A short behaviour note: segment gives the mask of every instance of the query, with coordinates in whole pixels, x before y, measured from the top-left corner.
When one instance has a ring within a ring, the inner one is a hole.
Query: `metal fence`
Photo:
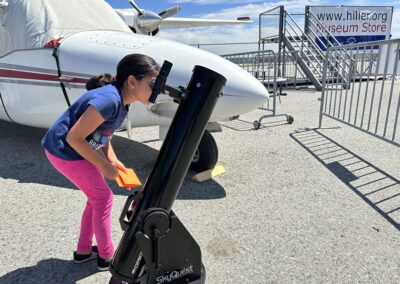
[[[261,126],[262,120],[269,117],[278,116],[276,111],[277,97],[280,99],[280,88],[285,79],[278,77],[279,73],[277,62],[277,54],[271,50],[263,50],[259,51],[247,52],[223,55],[222,57],[234,63],[248,72],[260,81],[267,89],[272,99],[272,105],[269,100],[260,108],[271,112],[270,113],[261,117],[253,123],[254,129],[259,129]],[[294,119],[290,115],[280,114],[286,117],[286,119],[289,124],[293,123]]]
[[[284,6],[278,6],[259,14],[259,33],[258,50],[262,50],[271,49],[276,51],[278,60],[277,64],[278,66],[278,77],[285,78],[283,85],[288,88],[291,87],[297,87],[297,84],[301,84],[303,83],[310,84],[311,80],[306,76],[297,61],[298,51],[291,51],[285,48],[283,41],[285,26],[285,13]],[[295,19],[296,23],[304,23],[304,13],[300,14],[294,14],[290,15]]]
[[[234,63],[240,67],[244,69],[258,79],[267,86],[269,91],[275,91],[274,89],[275,79],[276,81],[277,65],[276,54],[271,50],[264,51],[257,51],[237,53],[222,55],[222,57]]]
[[[299,65],[298,61],[296,59],[296,53],[298,52],[287,51],[283,51],[282,54],[281,58],[280,67],[282,70],[282,77],[286,78],[285,83],[286,88],[292,88],[290,87],[296,88],[298,84],[312,84],[312,82],[311,81],[303,71]]]
[[[400,58],[400,39],[391,40],[348,45],[337,47],[330,47],[327,51],[323,72],[323,88],[321,100],[319,126],[322,127],[322,118],[326,116],[361,130],[400,147],[399,129],[400,125],[399,119],[400,101],[400,68],[399,64]],[[345,73],[348,78],[343,78],[339,73],[339,68],[346,68]],[[351,62],[351,64],[343,64],[343,61]]]
[[[304,73],[299,66],[293,53],[294,52],[287,51],[282,53],[280,65],[277,64],[277,76],[282,86],[285,86],[285,88],[295,88],[299,84],[311,84],[310,80]],[[264,76],[271,77],[271,69],[266,68],[266,66],[271,66],[270,59],[264,58],[264,68],[257,65],[259,61],[257,58],[260,53],[262,54],[269,51],[255,51],[251,52],[244,52],[229,54],[222,55],[220,56],[231,61],[243,68],[261,81],[265,80],[262,75],[267,74]],[[278,57],[278,54],[274,55],[274,56]],[[282,81],[283,77],[286,80]]]
[[[212,53],[219,55],[227,53],[248,52],[253,51],[258,49],[258,42],[226,42],[218,43],[212,42],[214,43],[195,43],[189,44],[192,46],[201,49],[206,50]]]

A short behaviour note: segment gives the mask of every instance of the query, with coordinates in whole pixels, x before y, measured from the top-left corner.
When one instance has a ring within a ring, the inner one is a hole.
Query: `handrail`
[[[333,35],[314,14],[310,11],[307,12],[314,17],[317,21],[325,30],[331,38],[335,41],[336,45],[336,46],[340,46],[341,45],[337,39]],[[310,20],[312,19],[310,18],[309,18]]]
[[[321,53],[319,48],[312,39],[303,31],[302,30],[294,20],[289,13],[286,12],[286,15],[289,16],[289,17],[294,23],[299,30],[302,31],[303,34],[308,40],[319,52],[322,57],[323,55],[322,51]]]
[[[325,28],[320,21],[316,18],[317,22],[318,20],[319,22],[328,33],[330,36],[330,38],[329,37],[325,36],[322,32],[319,32],[323,37],[326,41],[329,46],[326,45],[322,42],[324,41],[319,40],[322,45],[327,49],[332,46],[339,46],[340,50],[343,51],[345,51],[345,53],[348,57],[351,60],[349,61],[353,63],[355,62],[353,58],[351,57],[349,57],[349,55],[345,49],[341,48],[340,47],[342,46],[332,34]],[[311,19],[309,19],[309,24],[310,22],[317,31],[319,29]],[[345,66],[351,67],[351,64],[345,60],[344,60]],[[317,33],[316,35],[312,28],[311,31],[316,38],[317,38]],[[335,41],[336,45],[332,44],[330,39],[331,38],[332,39]],[[343,59],[347,58],[342,56],[341,57],[341,53],[338,54],[340,54],[340,58]],[[346,71],[345,67],[344,69],[344,73],[345,72],[348,74]],[[311,11],[310,14],[315,16]],[[318,49],[319,50],[320,50],[319,46]]]
[[[326,49],[331,46],[333,46],[335,45],[331,43],[329,37],[328,37],[323,33],[319,32],[319,34],[323,36],[323,37],[326,41],[329,46],[326,46],[320,39],[320,42],[324,45]],[[315,28],[315,31],[316,29],[318,33],[318,26],[310,19],[309,18],[309,23],[313,24],[311,26]],[[315,37],[317,38],[318,36],[314,31],[313,29],[310,29]]]
[[[308,42],[310,42],[317,50],[319,49],[315,44],[313,40],[306,34],[304,33],[298,25],[290,15],[286,11],[286,16],[288,16],[300,31],[302,31],[303,35],[307,38]],[[290,24],[287,20],[286,22],[288,24],[289,24],[293,31],[296,32],[296,35],[299,36],[295,30]],[[324,55],[322,53],[318,54],[322,57],[324,57]],[[314,59],[318,61],[318,59],[317,59],[314,54]],[[322,64],[319,65],[322,67]],[[310,51],[309,47],[308,50]]]
[[[312,65],[313,69],[317,71],[319,75],[322,75],[322,73],[318,70],[320,65],[315,66],[315,63],[313,62],[317,62],[317,64],[320,64],[318,60],[311,60],[311,59],[306,53],[305,54],[303,50],[300,50],[304,56],[308,59],[308,62]],[[296,43],[297,47],[300,47],[297,41],[295,40],[293,41]],[[290,33],[291,32],[287,30],[287,32],[291,35]]]
[[[334,60],[338,64],[330,66],[331,71],[335,72],[338,79],[344,84],[349,85],[353,72],[353,68],[356,61],[352,56],[349,56],[348,50],[342,48],[339,42],[322,22],[311,11],[307,10],[306,14],[306,20],[308,24],[309,31],[305,32],[303,27],[298,24],[292,15],[285,10],[283,4],[272,8],[258,15],[261,23],[264,16],[279,16],[279,32],[278,36],[279,42],[279,52],[283,52],[282,47],[286,46],[298,60],[303,61],[301,62],[302,69],[306,68],[306,73],[318,88],[316,81],[320,82],[323,75],[323,65],[326,59],[330,61]],[[259,32],[259,51],[263,50],[260,45],[265,39],[261,37],[262,28],[260,23]],[[263,65],[264,58],[255,57],[253,60],[259,60],[258,65]],[[324,51],[334,46],[339,46],[329,52]],[[278,59],[280,67],[281,59],[281,53]],[[258,62],[253,62],[254,67]],[[335,60],[335,58],[340,59],[342,60]]]
[[[306,33],[299,26],[290,14],[285,11],[285,33],[290,34],[295,33],[299,38],[298,29],[302,34],[301,36],[310,44],[308,45],[300,44],[294,37],[294,45],[299,48],[310,65],[314,70],[314,74],[322,78],[323,68],[323,63],[326,59],[330,60],[330,56],[337,56],[342,59],[347,55],[343,56],[341,52],[335,51],[330,53],[330,55],[324,53],[314,40]],[[330,66],[337,73],[339,78],[347,85],[348,81],[347,77],[351,74],[351,67],[354,61],[355,60],[350,59],[349,62],[342,63],[338,66]],[[340,43],[336,40],[331,33],[330,36],[335,39],[330,40],[327,38],[325,38],[328,45],[333,45],[331,40],[335,40],[340,47]],[[308,19],[311,25],[315,25],[312,19]],[[312,28],[311,31],[317,39],[317,37]],[[305,52],[305,50],[312,55],[308,56]],[[324,60],[322,61],[318,60],[317,56]],[[322,40],[319,41],[325,46]],[[316,61],[314,62],[310,59],[312,58]],[[313,16],[312,12],[309,17]],[[322,28],[326,27],[321,24]],[[295,24],[292,26],[291,22]],[[326,35],[322,33],[323,37]]]
[[[317,39],[317,34],[315,33],[313,29],[309,30],[312,32],[313,36],[315,36]],[[320,43],[326,48],[324,49],[328,49],[328,48],[327,44],[326,46],[324,42],[320,41]],[[320,50],[320,48],[317,49]]]
[[[331,46],[342,46],[341,44],[336,38],[323,24],[316,16],[316,15],[309,10],[308,12],[315,20],[316,18],[317,23],[319,23],[321,27],[325,30],[331,39],[333,39],[336,44],[337,45],[332,45],[331,43]],[[318,27],[312,21],[311,17],[309,17],[310,22],[318,29]],[[342,49],[346,52],[346,55],[349,55],[346,49]],[[329,43],[330,43],[329,38],[327,38],[324,36]],[[345,63],[347,63],[350,67],[350,64],[345,61]],[[354,60],[351,58],[350,56],[350,60]],[[323,35],[322,32],[321,34]]]
[[[336,46],[341,46],[341,45],[334,36],[330,32],[314,14],[310,11],[309,12],[309,22],[316,27],[315,23],[311,19],[310,15],[314,17],[321,26],[327,33],[330,37],[336,44]],[[355,60],[350,57],[349,56],[350,62],[345,61],[344,59],[345,65],[345,66],[349,67],[349,72],[347,72],[345,68],[341,64],[338,69],[336,66],[332,66],[335,70],[335,71],[339,72],[340,66],[344,73],[344,77],[349,74],[350,74],[351,70],[350,69]],[[303,33],[304,35],[307,39],[314,47],[323,59],[324,57],[325,59],[325,55],[323,55],[322,51],[319,46],[316,45],[315,41],[310,38],[306,33]],[[321,33],[326,40],[329,45],[333,46],[333,45],[330,39],[328,38],[321,32]],[[347,56],[349,55],[345,49],[341,48],[342,49],[340,50],[345,52]],[[346,58],[345,57],[344,58],[340,52],[338,56],[342,59]],[[289,14],[287,14],[292,20],[294,22],[294,18],[291,18]],[[297,28],[301,30],[301,28],[295,23],[297,27]],[[323,64],[319,64],[320,67]]]
[[[318,73],[318,74],[322,76],[322,73],[318,70],[321,69],[322,69],[322,65],[316,57],[314,53],[308,48],[306,47],[307,50],[313,55],[314,59],[317,64],[317,66],[316,67],[314,63],[307,54],[306,55],[298,42],[292,35],[290,31],[291,30],[286,29],[286,33],[287,32],[293,37],[295,44],[296,42],[297,47],[299,47],[303,53],[308,59],[311,64],[312,64],[314,68]],[[286,23],[291,29],[295,34],[296,36],[300,36],[299,35],[296,31],[287,20]],[[297,25],[294,21],[289,14],[289,18]],[[297,27],[299,28],[298,25]]]
[[[278,9],[280,9],[281,6],[277,6],[275,7],[260,14],[259,13],[260,16],[263,15],[267,14],[272,11]],[[280,14],[275,14],[278,15]]]

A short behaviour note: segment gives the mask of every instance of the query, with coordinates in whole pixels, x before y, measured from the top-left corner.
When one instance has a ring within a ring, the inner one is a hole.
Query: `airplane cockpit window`
[[[64,38],[79,32],[93,30],[107,30],[127,32],[131,33],[130,29],[122,19],[118,16],[110,5],[103,0],[70,0],[66,1],[54,0],[0,0],[0,19],[4,25],[0,29],[0,57],[14,50],[43,48],[46,44],[55,39]]]

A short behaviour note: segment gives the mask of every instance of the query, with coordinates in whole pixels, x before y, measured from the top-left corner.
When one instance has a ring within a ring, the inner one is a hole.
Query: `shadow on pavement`
[[[240,119],[236,119],[236,120],[225,122],[220,122],[220,126],[236,131],[244,132],[245,131],[254,131],[256,130],[253,125],[253,121],[248,121]],[[261,124],[259,129],[263,129],[275,127],[280,126],[287,124],[288,124],[286,118],[285,119],[273,117],[268,117],[263,120]],[[272,120],[268,119],[272,118]]]
[[[1,151],[0,178],[17,180],[20,183],[33,183],[73,189],[76,190],[73,184],[55,170],[48,161],[40,144],[41,139],[45,134],[47,130],[19,125],[0,121],[0,147]],[[114,148],[120,160],[128,167],[134,168],[143,185],[151,171],[158,155],[158,150],[141,143],[122,137],[116,136],[112,139]],[[213,199],[224,198],[226,195],[225,190],[216,182],[212,180],[207,181],[200,184],[192,182],[190,178],[194,173],[189,171],[185,178],[177,198],[180,199]],[[129,196],[131,192],[118,187],[114,181],[107,181],[115,195],[124,195]]]
[[[40,261],[34,266],[20,268],[10,272],[0,277],[0,283],[61,283],[70,284],[75,283],[92,275],[99,272],[96,267],[95,260],[80,264],[76,264],[71,260],[65,260],[53,258],[45,259]]]
[[[316,129],[307,129],[303,130],[299,130],[289,135],[312,155],[333,174],[345,184],[355,193],[380,214],[395,227],[400,231],[400,181],[394,177],[380,169],[321,133]]]

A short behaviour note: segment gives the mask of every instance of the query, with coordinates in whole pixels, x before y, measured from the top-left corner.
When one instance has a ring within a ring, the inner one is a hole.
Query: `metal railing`
[[[323,69],[323,63],[325,59],[325,50],[332,46],[342,46],[339,42],[318,18],[306,7],[306,14],[289,14],[284,8],[284,6],[279,6],[259,14],[260,25],[259,30],[259,49],[263,50],[264,43],[277,42],[279,58],[278,63],[279,68],[284,60],[285,52],[289,52],[299,65],[303,72],[302,72],[315,86],[319,90],[323,89],[321,85]],[[351,59],[350,62],[340,61],[340,65],[331,66],[342,77],[341,80],[348,83],[347,77],[350,75],[346,72],[352,63]],[[275,19],[278,24],[269,35],[264,26],[265,19]],[[296,16],[305,16],[304,28],[300,26],[301,20]],[[335,50],[335,54],[331,54],[331,58],[334,56],[343,56],[337,51],[342,49]],[[282,77],[286,77],[285,68],[282,68]]]
[[[313,73],[317,75],[317,78],[322,78],[322,74],[324,55],[314,40],[302,30],[291,15],[285,11],[285,36],[293,45],[295,49],[299,52],[301,57],[307,62]]]
[[[261,81],[265,83],[270,87],[274,83],[276,70],[276,53],[270,50],[262,51],[245,52],[237,53],[222,55],[222,57],[234,63],[248,72]],[[273,89],[269,89],[269,91],[273,91]]]
[[[259,54],[263,54],[263,51],[256,51],[252,52],[245,52],[221,55],[224,58],[238,65],[250,73],[259,80],[263,83],[266,81],[271,81],[272,73],[272,63],[267,57],[269,56],[264,56],[260,62],[259,58]],[[277,64],[277,73],[278,80],[282,81],[282,77],[278,75],[284,73],[285,80],[281,82],[286,88],[295,87],[299,84],[304,83],[310,83],[310,81],[298,65],[298,64],[292,52],[288,51],[283,53],[280,69]],[[276,58],[278,55],[276,53]]]
[[[257,50],[258,42],[223,42],[217,43],[213,42],[215,43],[194,43],[190,44],[191,46],[196,47],[200,49],[206,50],[215,54],[219,55],[223,54],[227,52],[227,49],[230,50],[230,53],[243,52],[248,52]]]
[[[318,49],[319,54],[323,54],[323,52],[327,50],[327,48],[335,46],[335,56],[341,57],[343,52],[344,55],[349,55],[346,49],[341,47],[342,45],[323,23],[321,22],[315,14],[310,11],[309,6],[306,6],[306,29],[305,33],[313,36],[314,38],[313,42],[315,42]],[[350,61],[342,60],[343,66],[336,66],[337,70],[336,71],[340,73],[344,80],[348,77],[347,67],[354,63],[354,59],[350,57]],[[340,58],[344,60],[344,57]]]
[[[262,120],[269,117],[273,117],[277,116],[276,105],[276,100],[278,96],[280,100],[280,93],[278,90],[278,83],[281,84],[282,82],[278,75],[277,54],[271,50],[259,50],[261,51],[238,53],[222,55],[222,57],[234,63],[248,72],[258,79],[267,89],[272,99],[272,106],[269,99],[266,104],[260,107],[261,109],[269,111],[270,113],[261,117],[252,123],[255,129],[259,129],[261,126]],[[293,122],[293,117],[285,114],[279,114],[286,117],[286,120],[289,124]]]
[[[328,48],[324,64],[323,85],[320,110],[319,128],[321,127],[323,117],[326,116],[351,126],[396,145],[400,147],[400,138],[398,134],[400,126],[399,118],[400,104],[400,82],[399,78],[400,72],[400,39],[347,45],[339,47],[335,46]],[[334,66],[341,66],[346,69],[352,87],[346,88],[345,84]],[[353,62],[346,66],[342,61]]]

